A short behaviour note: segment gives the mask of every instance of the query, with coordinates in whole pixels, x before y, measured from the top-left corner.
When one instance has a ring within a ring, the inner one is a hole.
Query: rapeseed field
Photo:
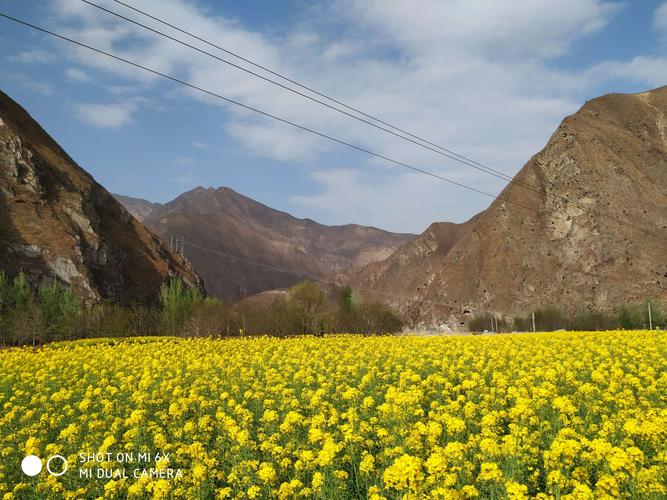
[[[260,338],[231,340],[151,338],[82,341],[0,351],[0,498],[375,498],[667,498],[667,335],[653,331],[588,332],[568,332],[487,336],[391,337]],[[31,453],[45,460],[60,455],[50,468],[33,477],[23,474],[20,461]]]

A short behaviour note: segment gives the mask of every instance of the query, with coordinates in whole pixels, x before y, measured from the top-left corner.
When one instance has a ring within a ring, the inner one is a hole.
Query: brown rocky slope
[[[201,281],[188,262],[167,250],[154,235],[133,217],[101,186],[72,160],[62,148],[32,119],[28,113],[4,93],[0,92],[0,269],[11,276],[23,271],[34,286],[50,276],[70,285],[85,300],[111,299],[123,303],[150,303],[157,299],[160,285],[171,277],[181,277],[187,284],[203,289]]]
[[[507,317],[549,305],[564,307],[572,311],[582,309],[611,310],[623,303],[651,298],[667,301],[667,86],[641,94],[610,94],[587,102],[578,112],[564,120],[543,149],[527,163],[489,208],[463,228],[464,234],[451,245],[443,244],[441,251],[427,251],[415,244],[401,248],[384,263],[372,265],[352,277],[351,283],[376,298],[393,304],[412,325],[431,327],[458,326],[475,313],[488,312]],[[539,193],[522,188],[518,183],[528,184]],[[431,238],[425,233],[416,242]],[[437,242],[425,247],[438,249]]]
[[[148,202],[120,196],[120,201],[144,219],[144,223],[167,242],[172,236],[185,238],[185,255],[205,281],[208,292],[225,300],[235,300],[263,291],[288,287],[307,277],[324,281],[333,280],[337,274],[353,267],[360,267],[388,257],[396,249],[415,238],[415,235],[393,233],[370,227],[351,224],[339,226],[326,226],[308,219],[298,219],[287,213],[273,209],[225,187],[215,189],[198,187],[163,205],[156,206],[147,212]]]

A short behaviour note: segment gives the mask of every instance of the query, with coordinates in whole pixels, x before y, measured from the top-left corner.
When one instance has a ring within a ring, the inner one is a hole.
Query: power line
[[[153,74],[240,107],[299,129],[328,140],[391,163],[411,170],[446,182],[491,198],[506,203],[539,213],[541,210],[523,204],[476,188],[395,159],[329,135],[261,110],[187,82],[109,52],[104,51],[87,44],[0,12],[0,17],[4,18],[81,47]],[[624,223],[650,236],[662,238],[641,227],[632,224],[626,221],[622,221],[610,215],[605,215],[610,219],[620,223]],[[588,211],[595,216],[593,211],[581,207],[582,211]]]
[[[463,164],[507,181],[522,185],[544,195],[544,191],[534,188],[528,184],[514,179],[503,172],[492,168],[418,136],[329,96],[242,56],[221,46],[174,25],[147,12],[119,0],[112,0],[117,3],[140,14],[226,53],[310,92],[326,99],[363,116],[409,136],[406,137],[340,109],[252,71],[227,60],[214,55],[188,43],[99,5],[87,0],[79,0],[85,3],[178,43],[266,81],[338,112],[432,151]],[[410,137],[442,151],[438,151],[410,139]]]
[[[558,194],[552,195],[545,190],[537,188],[476,161],[454,152],[393,125],[302,84],[294,80],[209,41],[122,1],[118,0],[113,1],[147,17],[239,59],[302,88],[393,129],[405,134],[409,137],[404,136],[393,131],[340,109],[327,103],[289,87],[234,63],[130,18],[87,0],[79,0],[84,3],[187,47],[261,79],[265,81],[359,121],[465,165],[524,188],[547,198],[553,198],[574,206],[582,211],[595,215],[594,210],[575,201],[570,201],[567,196]],[[657,236],[645,229],[607,214],[608,218],[617,222],[626,224],[651,236]],[[422,142],[428,145],[418,142],[410,137]]]
[[[389,157],[373,151],[299,124],[253,107],[169,75],[111,53],[49,30],[0,12],[0,16],[7,19],[49,35],[92,51],[177,83],[232,104],[307,132],[330,141],[411,170],[446,182],[494,199],[539,213],[540,210],[481,190],[463,183],[445,177],[432,172]]]

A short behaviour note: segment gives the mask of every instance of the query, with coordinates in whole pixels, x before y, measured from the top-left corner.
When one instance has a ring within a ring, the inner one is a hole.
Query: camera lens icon
[[[68,462],[66,458],[61,455],[52,455],[46,462],[46,468],[49,474],[56,477],[64,475],[68,468]],[[41,472],[43,467],[41,459],[35,455],[28,455],[21,461],[21,468],[24,474],[31,477],[37,476]]]
[[[47,461],[46,466],[47,470],[51,475],[56,477],[61,476],[65,474],[68,468],[68,462],[66,458],[60,455],[52,455]],[[57,471],[52,470],[51,465],[54,460],[55,460],[54,468],[59,461],[61,464],[61,470]]]
[[[42,463],[40,458],[35,455],[28,455],[22,460],[21,464],[21,468],[24,474],[32,477],[37,475],[41,472],[42,468]]]

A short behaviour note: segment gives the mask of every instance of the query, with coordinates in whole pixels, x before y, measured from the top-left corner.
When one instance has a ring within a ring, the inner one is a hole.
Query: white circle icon
[[[53,455],[47,460],[46,467],[48,472],[53,476],[62,476],[67,470],[68,466],[68,462],[64,456],[58,455]],[[62,470],[59,472],[55,472],[51,470],[51,463],[53,459],[58,459],[62,461]]]
[[[41,472],[42,468],[42,463],[40,458],[35,455],[28,455],[22,460],[21,464],[21,468],[24,474],[28,476],[36,476]]]

